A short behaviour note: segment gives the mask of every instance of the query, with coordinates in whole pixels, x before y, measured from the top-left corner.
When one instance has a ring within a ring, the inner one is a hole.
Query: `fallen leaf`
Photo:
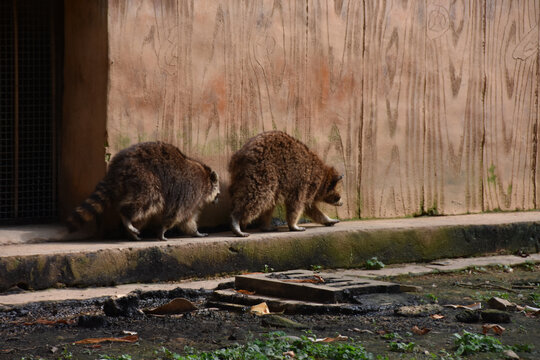
[[[338,336],[333,338],[329,337],[316,339],[313,341],[316,343],[329,343],[337,341],[347,341],[349,337],[345,336],[339,335]]]
[[[7,354],[11,353],[15,351],[14,349],[0,349],[0,353]]]
[[[236,292],[247,295],[253,295],[257,292],[254,291],[251,291],[240,289],[239,290],[235,290]]]
[[[191,311],[198,309],[193,303],[188,300],[184,298],[176,298],[168,303],[153,309],[144,309],[143,312],[147,314],[164,315],[179,314]]]
[[[478,310],[482,308],[481,303],[479,302],[468,305],[455,305],[451,304],[443,305],[443,306],[448,307],[455,308],[453,309],[461,308],[469,310]]]
[[[81,340],[74,342],[74,344],[97,344],[105,342],[115,342],[130,343],[134,343],[138,341],[139,339],[140,338],[136,335],[130,335],[125,337],[117,338],[89,338]]]
[[[23,325],[30,326],[28,325],[33,325],[37,324],[42,325],[53,325],[60,324],[71,325],[75,323],[75,320],[68,320],[64,319],[52,320],[42,319],[38,319],[38,320],[31,322],[24,322]]]
[[[484,324],[483,326],[482,324],[483,334],[485,335],[491,330],[498,335],[502,335],[503,331],[504,333],[505,328],[497,324]]]
[[[445,316],[443,315],[438,314],[434,314],[430,316],[432,319],[437,320],[445,318]]]
[[[382,335],[384,335],[388,333],[388,331],[384,330],[381,330],[377,331],[377,334]]]
[[[431,329],[425,328],[425,327],[421,329],[416,326],[416,325],[412,327],[411,331],[416,334],[419,335],[424,335],[431,331]]]
[[[283,352],[283,354],[282,355],[287,357],[288,358],[295,358],[295,354],[294,351],[290,350],[292,351]]]
[[[260,316],[270,314],[270,311],[266,303],[267,302],[264,302],[257,305],[255,305],[250,308],[250,312],[256,315]]]

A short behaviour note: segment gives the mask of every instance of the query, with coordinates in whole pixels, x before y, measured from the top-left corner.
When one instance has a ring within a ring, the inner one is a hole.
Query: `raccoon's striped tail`
[[[83,224],[90,221],[95,218],[104,211],[105,208],[111,204],[111,193],[105,180],[102,180],[96,187],[93,193],[80,205],[79,205],[67,219],[67,225],[70,232],[73,232],[81,228]]]

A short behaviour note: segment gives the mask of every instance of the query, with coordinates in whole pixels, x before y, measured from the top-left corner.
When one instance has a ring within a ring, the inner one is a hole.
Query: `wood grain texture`
[[[345,206],[339,209],[331,208],[326,210],[342,217],[358,217],[359,153],[360,149],[363,28],[363,2],[325,1],[147,1],[135,0],[128,3],[117,1],[111,2],[109,20],[111,58],[108,131],[112,153],[132,143],[145,140],[160,139],[176,144],[187,153],[199,157],[213,167],[226,179],[228,158],[250,137],[260,132],[276,129],[283,130],[305,142],[327,162],[345,174]]]
[[[482,98],[483,94],[483,1],[473,1],[427,0],[426,13],[426,77],[425,100],[425,153],[424,165],[425,177],[424,186],[425,192],[424,213],[452,214],[482,211],[482,179],[481,166],[482,162],[483,110]]]
[[[532,168],[536,158],[536,146],[538,114],[536,105],[538,86],[538,26],[540,6],[536,0],[504,1],[486,1],[486,52],[485,56],[486,88],[484,112],[485,120],[485,141],[483,162],[484,205],[486,210],[500,209],[505,210],[530,209],[535,207],[535,172]]]
[[[392,217],[434,212],[452,214],[498,209],[532,209],[538,204],[536,186],[538,179],[538,56],[540,5],[537,0],[456,0],[390,0],[384,1],[308,0],[206,1],[184,0],[110,0],[109,5],[109,88],[107,112],[107,130],[111,154],[135,142],[161,139],[172,143],[216,169],[223,179],[227,181],[227,163],[232,153],[254,134],[273,129],[283,130],[307,143],[315,152],[345,175],[343,208],[326,208],[329,215],[343,217]]]
[[[425,10],[424,3],[420,1],[365,1],[366,20],[363,97],[364,103],[362,154],[361,215],[365,217],[388,217],[410,215],[420,210],[422,201],[424,134],[423,100],[425,77],[424,67],[425,61]]]

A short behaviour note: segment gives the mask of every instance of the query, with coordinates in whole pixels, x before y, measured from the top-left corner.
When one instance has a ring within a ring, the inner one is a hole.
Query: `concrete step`
[[[0,294],[0,308],[36,302],[74,300],[84,300],[107,297],[121,297],[137,290],[144,292],[151,291],[171,291],[177,288],[215,290],[221,285],[234,283],[235,277],[219,277],[211,279],[199,280],[188,279],[176,282],[156,283],[138,283],[101,287],[51,289]],[[511,255],[503,255],[467,258],[440,259],[430,263],[414,263],[389,265],[382,269],[377,270],[345,269],[325,270],[327,272],[331,272],[338,276],[354,277],[359,279],[372,278],[384,278],[405,275],[422,275],[426,274],[459,271],[470,268],[487,268],[491,266],[504,266],[511,267],[526,263],[540,263],[540,252],[526,257]],[[413,286],[404,287],[402,291],[418,291],[417,287]]]
[[[321,265],[326,268],[351,268],[363,266],[368,258],[375,257],[387,264],[410,262],[427,262],[437,259],[475,256],[502,251],[512,253],[521,250],[532,253],[540,251],[540,212],[516,212],[383,220],[346,221],[331,228],[308,224],[306,232],[291,232],[283,230],[273,233],[254,233],[248,238],[234,237],[231,232],[214,234],[206,238],[178,238],[167,241],[120,241],[84,240],[33,242],[11,241],[6,233],[0,235],[5,245],[0,245],[0,293],[16,285],[24,289],[42,289],[58,287],[76,287],[105,286],[141,282],[178,281],[182,279],[261,270],[266,266],[280,271]],[[11,234],[24,232],[24,228],[10,228]]]

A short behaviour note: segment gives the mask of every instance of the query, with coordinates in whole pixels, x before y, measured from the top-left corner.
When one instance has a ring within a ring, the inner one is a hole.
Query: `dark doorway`
[[[1,0],[0,5],[0,224],[39,222],[55,219],[57,215],[56,174],[57,163],[56,148],[56,130],[60,108],[61,90],[63,21],[61,2],[56,0]]]

